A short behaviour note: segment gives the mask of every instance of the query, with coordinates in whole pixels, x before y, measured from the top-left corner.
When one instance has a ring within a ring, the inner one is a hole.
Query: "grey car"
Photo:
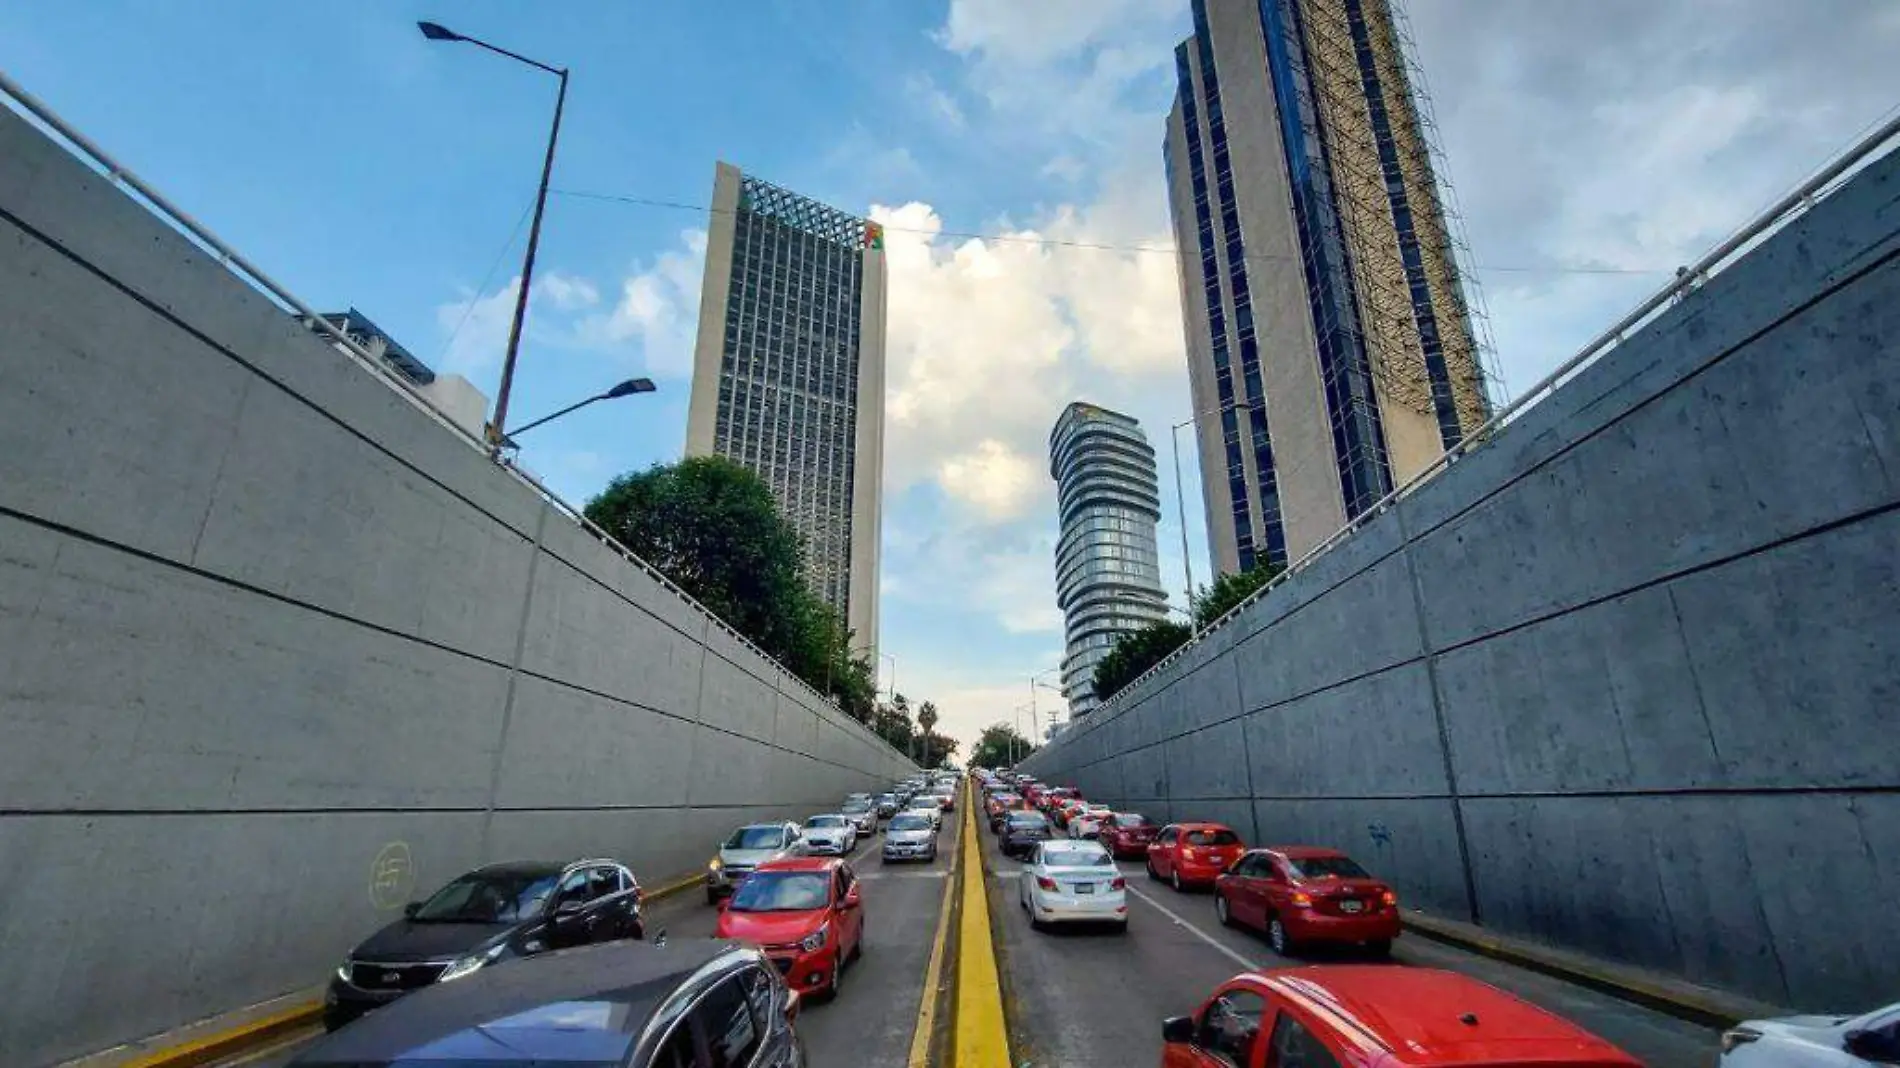
[[[807,855],[799,826],[788,822],[744,825],[720,844],[718,852],[708,865],[706,891],[709,903],[717,903],[720,898],[730,895],[760,863],[782,857]]]
[[[875,805],[869,799],[849,801],[840,809],[845,818],[853,823],[860,837],[868,837],[875,834],[879,825],[879,817]]]
[[[886,863],[902,860],[916,860],[935,862],[937,850],[937,833],[928,816],[914,812],[901,812],[892,819],[886,830],[881,855],[882,861]]]
[[[900,803],[896,794],[889,793],[879,794],[875,801],[875,807],[880,818],[888,819],[897,813]]]

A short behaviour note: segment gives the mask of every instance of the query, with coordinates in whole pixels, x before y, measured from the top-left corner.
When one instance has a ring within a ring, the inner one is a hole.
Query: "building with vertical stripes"
[[[1135,418],[1080,401],[1066,406],[1049,435],[1050,471],[1058,487],[1059,533],[1054,558],[1058,604],[1065,616],[1065,653],[1061,666],[1063,690],[1072,718],[1087,716],[1099,703],[1093,689],[1094,669],[1120,636],[1167,618],[1166,598],[1160,583],[1156,528],[1160,513],[1155,454]]]
[[[1177,89],[1164,149],[1179,268],[1210,555],[1221,573],[1295,560],[1428,465],[1490,415],[1482,365],[1405,53],[1389,0],[1192,0],[1195,33],[1176,48]]]
[[[851,646],[875,659],[878,619],[886,317],[886,268],[881,229],[875,224],[758,179],[722,161],[716,166],[685,448],[687,456],[719,455],[760,474],[805,542],[807,578],[814,591],[838,611],[854,635]]]

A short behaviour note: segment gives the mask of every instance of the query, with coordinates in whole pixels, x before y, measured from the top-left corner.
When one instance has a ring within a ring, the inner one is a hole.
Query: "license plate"
[[[1075,884],[1073,888],[1075,894],[1080,895],[1094,894],[1095,888],[1093,884],[1082,883],[1084,884]]]
[[[1349,900],[1340,902],[1340,908],[1343,913],[1358,913],[1362,911],[1364,906],[1362,902],[1355,900]]]

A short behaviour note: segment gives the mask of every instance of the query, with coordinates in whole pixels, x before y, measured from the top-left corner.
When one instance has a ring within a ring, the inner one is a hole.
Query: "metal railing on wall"
[[[1140,687],[1176,664],[1250,607],[1309,567],[1317,559],[1390,510],[1399,501],[1493,437],[1620,343],[1634,330],[1649,323],[1673,301],[1686,296],[1844,184],[1858,165],[1875,159],[1886,144],[1900,137],[1900,109],[1896,109],[1810,176],[1715,247],[1693,265],[1680,269],[1671,281],[1435,459],[1430,464],[1296,560],[1274,578],[1223,614],[1096,708],[1088,717],[1049,742],[1047,750],[1073,743],[1127,710]]]
[[[106,178],[168,226],[289,315],[309,324],[308,328],[395,391],[415,409],[484,457],[490,452],[486,443],[441,413],[415,390],[415,386],[347,334],[340,325],[328,320],[114,158],[1,70],[0,90],[24,119],[59,142],[77,159]],[[911,758],[826,697],[644,560],[535,477],[505,459],[496,465],[574,524],[700,615],[727,637],[772,666],[791,687],[840,712],[843,721],[909,764]]]

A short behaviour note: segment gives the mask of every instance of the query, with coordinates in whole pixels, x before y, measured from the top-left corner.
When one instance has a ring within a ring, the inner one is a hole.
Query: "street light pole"
[[[488,429],[491,448],[497,456],[506,433],[506,422],[521,335],[523,329],[553,163],[562,119],[569,72],[566,68],[556,68],[480,40],[457,33],[433,22],[418,22],[418,28],[429,40],[465,42],[555,75],[560,79],[556,106],[540,179],[510,330],[493,417]]]
[[[622,382],[604,392],[585,399],[512,431],[503,441],[566,415],[581,408],[602,400],[617,399],[634,394],[654,392],[657,388],[650,378],[638,378]]]
[[[1177,494],[1177,511],[1183,550],[1183,560],[1185,585],[1184,596],[1188,603],[1192,624],[1192,602],[1194,594],[1191,566],[1191,556],[1185,518],[1184,487],[1179,459],[1178,430],[1193,423],[1195,419],[1191,419],[1174,425],[1171,432],[1171,447]]]

